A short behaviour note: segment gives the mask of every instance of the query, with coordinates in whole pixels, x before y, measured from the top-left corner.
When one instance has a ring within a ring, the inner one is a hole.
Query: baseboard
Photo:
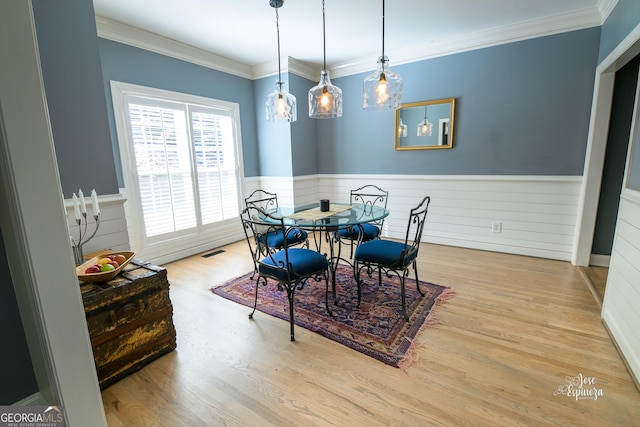
[[[589,261],[589,265],[593,266],[604,267],[609,267],[611,255],[591,254],[590,257]]]

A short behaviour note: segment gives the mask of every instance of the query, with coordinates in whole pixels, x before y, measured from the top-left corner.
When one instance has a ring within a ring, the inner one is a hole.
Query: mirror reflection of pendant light
[[[385,7],[385,1],[382,1],[382,55],[379,57],[376,71],[365,78],[363,86],[363,109],[368,110],[394,110],[401,107],[402,89],[402,77],[388,69],[388,58],[384,53]]]
[[[321,119],[328,118],[338,118],[342,116],[342,90],[336,86],[332,85],[330,80],[329,73],[326,68],[326,47],[325,24],[325,0],[322,1],[323,19],[323,70],[320,76],[320,80],[318,84],[309,90],[308,94],[309,106],[309,117]]]
[[[425,106],[425,113],[424,120],[418,124],[417,132],[417,136],[432,136],[433,124],[427,120],[427,106]]]
[[[406,137],[407,135],[407,125],[405,125],[402,121],[402,117],[401,119],[400,117],[397,131],[398,137]]]
[[[284,3],[284,0],[270,0],[269,3],[271,7],[275,8],[278,50],[278,79],[275,91],[268,95],[266,99],[266,117],[268,121],[280,121],[295,122],[297,118],[296,97],[286,91],[283,87],[283,83],[281,78],[280,57],[279,17],[278,10]]]

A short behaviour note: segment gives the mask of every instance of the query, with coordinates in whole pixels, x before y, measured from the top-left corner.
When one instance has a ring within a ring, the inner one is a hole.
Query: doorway
[[[591,284],[595,299],[601,304],[603,300],[617,218],[621,192],[623,188],[624,172],[631,133],[636,91],[638,83],[638,73],[640,66],[640,54],[615,72],[615,79],[604,163],[591,254],[588,266],[584,267],[585,279]]]

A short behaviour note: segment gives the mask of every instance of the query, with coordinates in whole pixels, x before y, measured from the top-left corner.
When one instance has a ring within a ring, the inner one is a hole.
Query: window
[[[189,245],[186,241],[191,240],[197,249],[203,240],[202,233],[212,232],[238,217],[242,177],[240,165],[241,153],[237,135],[238,105],[209,99],[112,82],[114,109],[121,118],[118,133],[127,199],[132,202],[129,213],[131,248],[138,251],[170,244],[174,248]],[[205,241],[211,246],[210,236]]]

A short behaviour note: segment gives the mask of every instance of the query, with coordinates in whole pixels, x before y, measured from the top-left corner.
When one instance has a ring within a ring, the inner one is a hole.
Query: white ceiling
[[[599,25],[618,0],[390,0],[386,2],[385,25],[385,53],[389,56],[391,65],[412,60],[421,55],[426,56],[470,48],[481,43],[491,44]],[[93,0],[96,16],[144,30],[253,67],[275,62],[277,56],[275,10],[264,0]],[[382,0],[326,0],[326,42],[327,68],[363,61],[369,62],[372,69],[382,49]],[[322,0],[287,0],[279,12],[282,57],[289,56],[305,63],[321,66],[323,59],[322,32]]]

